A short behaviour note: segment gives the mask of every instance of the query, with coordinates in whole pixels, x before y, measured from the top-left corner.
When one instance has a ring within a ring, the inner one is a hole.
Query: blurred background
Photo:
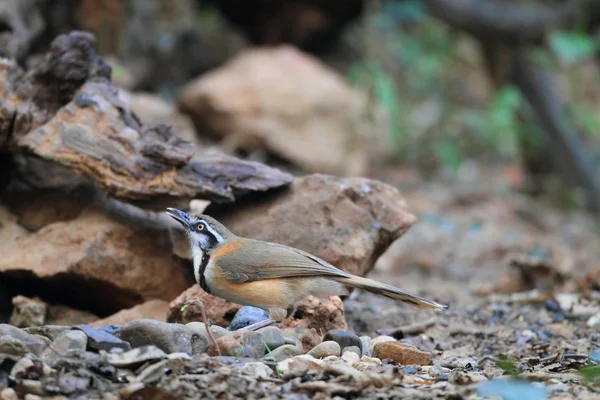
[[[600,210],[600,40],[600,0],[173,0],[0,0],[0,55],[30,74],[19,75],[8,61],[0,65],[0,77],[4,80],[0,130],[0,321],[20,321],[17,314],[32,304],[24,295],[60,305],[44,323],[65,324],[94,321],[159,298],[160,302],[128,318],[144,316],[165,320],[193,284],[186,244],[172,248],[171,237],[147,234],[84,210],[88,203],[68,197],[72,175],[49,179],[46,164],[18,161],[34,154],[90,176],[107,194],[156,210],[164,211],[163,194],[186,200],[203,196],[233,202],[243,193],[256,191],[265,208],[235,203],[227,221],[264,238],[284,226],[290,240],[357,267],[361,273],[451,305],[449,323],[461,325],[443,349],[456,348],[471,340],[478,358],[497,353],[521,354],[526,342],[551,342],[554,350],[586,354],[598,347],[600,277],[597,215]],[[310,174],[371,178],[395,187],[400,194],[365,185],[360,191],[369,211],[394,210],[398,229],[392,234],[381,226],[352,226],[352,212],[340,211],[341,218],[321,221],[318,213],[347,196],[336,180]],[[418,322],[424,314],[363,292],[343,303],[349,328],[356,333],[369,335]],[[115,101],[101,65],[83,36],[56,37],[78,30],[93,33],[95,53],[110,66],[112,82],[121,100]],[[289,183],[293,176],[306,178],[292,199],[263,196],[262,191]],[[272,166],[287,173],[216,157],[190,173],[192,163],[213,151]],[[81,124],[68,145],[55,133],[74,121]],[[479,329],[500,326],[507,330],[488,340],[476,335]],[[24,194],[13,184],[25,176],[34,189]],[[84,313],[64,319],[60,303]],[[349,231],[365,235],[366,240],[343,243]],[[106,139],[95,159],[90,138]],[[413,339],[425,341],[418,328]],[[18,111],[30,118],[17,121]],[[75,287],[79,296],[64,294]],[[174,140],[169,132],[191,143]],[[306,216],[306,225],[293,225]],[[431,339],[426,346],[440,347]]]

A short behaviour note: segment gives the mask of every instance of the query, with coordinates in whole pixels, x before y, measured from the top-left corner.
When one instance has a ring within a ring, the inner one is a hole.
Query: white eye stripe
[[[223,243],[223,237],[210,226],[207,222],[203,221],[201,221],[209,232],[214,236],[218,243]]]

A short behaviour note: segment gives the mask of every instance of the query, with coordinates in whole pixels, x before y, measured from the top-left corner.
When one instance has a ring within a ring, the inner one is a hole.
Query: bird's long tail
[[[422,297],[405,292],[395,287],[366,278],[355,276],[350,277],[339,277],[331,278],[336,281],[345,285],[366,290],[367,291],[407,303],[419,309],[438,309],[443,310],[447,308],[447,306]]]

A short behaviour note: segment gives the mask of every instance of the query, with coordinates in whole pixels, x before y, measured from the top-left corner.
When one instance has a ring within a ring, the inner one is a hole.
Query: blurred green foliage
[[[530,114],[527,103],[517,88],[509,85],[494,91],[489,87],[483,90],[470,90],[473,75],[478,75],[480,81],[487,79],[479,48],[472,38],[457,32],[427,14],[420,1],[387,1],[381,3],[380,12],[370,15],[365,26],[365,37],[376,36],[366,40],[364,60],[351,66],[346,74],[350,82],[368,93],[373,102],[380,105],[386,112],[389,119],[387,138],[391,144],[389,154],[392,159],[413,164],[432,173],[440,171],[453,174],[459,170],[464,161],[475,158],[501,162],[517,161],[524,140],[526,151],[540,152],[540,131],[528,121]],[[596,54],[599,44],[595,39],[583,33],[558,31],[549,35],[548,48],[532,48],[532,57],[556,70],[587,60]],[[600,118],[594,105],[581,101],[568,107],[576,123],[586,137],[596,137],[600,128]]]

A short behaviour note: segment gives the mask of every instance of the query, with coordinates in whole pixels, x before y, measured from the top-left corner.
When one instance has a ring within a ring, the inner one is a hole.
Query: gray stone
[[[167,323],[151,319],[140,319],[129,322],[122,326],[117,335],[123,340],[129,342],[132,348],[143,346],[152,345],[157,347],[167,353],[173,353],[182,352],[192,355],[206,352],[209,344],[208,338],[187,328],[184,324]]]
[[[355,334],[351,332],[342,330],[336,330],[329,330],[324,336],[322,340],[323,342],[328,341],[333,341],[337,342],[340,346],[342,348],[353,346],[359,347],[362,351],[362,346],[360,338]]]
[[[361,352],[361,356],[367,355],[365,356],[370,356],[370,346],[371,338],[368,336],[362,336],[360,337],[361,345]]]
[[[210,340],[206,329],[206,325],[202,322],[195,321],[185,324],[186,329],[190,330],[190,331],[205,337]],[[214,339],[216,340],[230,333],[227,329],[217,325],[211,325],[210,329]]]
[[[255,332],[260,334],[271,351],[275,349],[286,344],[286,340],[281,330],[274,326],[270,326],[261,329]],[[295,344],[295,340],[293,339],[293,343]]]
[[[240,368],[240,371],[246,374],[256,378],[264,378],[269,377],[273,375],[273,370],[263,363],[261,362],[249,362]]]
[[[255,359],[259,359],[265,355],[266,349],[263,342],[261,335],[256,332],[248,331],[243,333],[240,342],[242,346],[242,357],[247,357]]]
[[[84,332],[77,330],[65,331],[57,337],[45,351],[41,354],[40,359],[52,367],[63,357],[77,357],[85,352],[87,345],[87,337]]]
[[[42,336],[33,335],[11,325],[5,324],[0,324],[0,338],[4,336],[8,336],[21,342],[28,350],[34,354],[39,356],[48,346],[51,342],[50,340]]]
[[[89,348],[97,351],[102,350],[109,352],[114,348],[117,348],[126,351],[130,350],[131,348],[130,344],[109,333],[105,330],[91,327],[87,325],[77,325],[73,328],[84,332],[88,339],[88,346]]]
[[[266,312],[262,309],[250,306],[244,306],[239,309],[227,329],[231,331],[234,331],[264,320],[268,319]]]
[[[288,358],[290,358],[300,354],[300,351],[297,346],[293,345],[284,345],[277,348],[264,356],[263,359],[268,362],[272,362],[274,357],[276,362],[280,362]]]
[[[341,356],[341,350],[340,346],[337,342],[333,341],[324,341],[316,346],[310,350],[308,354],[316,358],[324,358],[330,356]]]
[[[107,359],[110,364],[116,367],[128,367],[138,365],[150,361],[160,360],[166,358],[167,356],[165,352],[155,346],[150,345],[146,346],[142,346],[123,353],[113,353],[107,355]]]

